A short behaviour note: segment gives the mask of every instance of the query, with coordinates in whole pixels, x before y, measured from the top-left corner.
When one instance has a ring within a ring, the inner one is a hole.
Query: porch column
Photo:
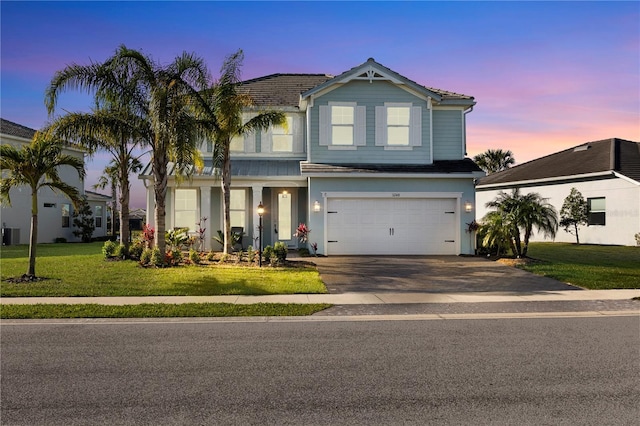
[[[263,195],[262,196],[263,186],[261,185],[253,185],[252,188],[253,193],[252,200],[251,210],[253,219],[252,224],[252,230],[251,237],[254,242],[252,245],[255,245],[256,238],[258,234],[259,218],[257,211],[257,207],[260,202],[263,202],[264,205],[266,201],[262,199]]]
[[[149,188],[146,188],[146,195],[147,201],[146,205],[147,209],[146,210],[146,224],[150,227],[155,228],[155,197],[154,193],[153,182],[150,182]]]
[[[205,228],[203,250],[211,250],[211,238],[212,240],[211,231],[212,226],[211,207],[211,186],[200,186],[200,215],[197,221],[200,221],[204,216],[208,220],[203,224],[200,225]]]

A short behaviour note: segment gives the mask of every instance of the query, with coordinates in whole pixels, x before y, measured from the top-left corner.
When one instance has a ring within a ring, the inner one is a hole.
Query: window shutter
[[[422,108],[419,106],[411,107],[410,130],[410,146],[422,146]]]
[[[366,146],[366,106],[357,106],[355,110],[354,136],[354,146]]]
[[[375,146],[386,146],[387,135],[386,128],[387,130],[386,119],[386,106],[375,106]]]
[[[331,132],[330,125],[331,127],[330,118],[330,110],[329,106],[325,105],[321,105],[319,108],[319,146],[326,146],[330,145],[330,136]]]
[[[256,137],[256,133],[257,132],[253,131],[244,135],[244,142],[245,152],[248,153],[255,153],[256,151],[256,142],[255,144]]]
[[[303,129],[301,125],[301,121],[299,116],[293,116],[292,121],[292,127],[291,131],[293,139],[293,153],[300,153],[304,152],[304,138]]]

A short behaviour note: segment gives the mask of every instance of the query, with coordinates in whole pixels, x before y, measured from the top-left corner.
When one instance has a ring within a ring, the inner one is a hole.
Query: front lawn
[[[590,289],[629,289],[640,288],[640,247],[588,245],[584,244],[580,245],[565,243],[530,243],[528,256],[542,261],[520,265],[521,268],[533,273],[554,278],[560,281]]]
[[[102,242],[85,244],[75,243],[38,245],[36,268],[37,276],[49,279],[31,283],[7,283],[5,279],[25,274],[28,264],[28,246],[4,246],[0,252],[1,276],[0,297],[49,296],[137,296],[170,295],[198,296],[211,295],[253,295],[315,293],[328,293],[315,267],[303,266],[294,268],[246,267],[231,265],[201,266],[182,266],[170,268],[143,268],[133,261],[105,261],[101,252]]]

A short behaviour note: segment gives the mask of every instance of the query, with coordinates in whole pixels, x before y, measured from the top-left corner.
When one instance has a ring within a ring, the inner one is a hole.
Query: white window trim
[[[330,150],[357,150],[359,146],[366,146],[366,106],[360,106],[355,102],[328,102],[328,104],[319,106],[319,146],[325,146]],[[331,106],[346,106],[354,108],[353,139],[353,145],[333,145],[331,139],[332,128],[331,119]]]
[[[229,205],[229,212],[235,211],[239,212],[240,211],[244,212],[244,222],[242,226],[245,234],[247,234],[248,230],[248,222],[250,213],[248,193],[247,188],[243,187],[234,187],[229,189],[232,191],[242,191],[244,194],[244,209],[233,209]],[[222,221],[224,221],[224,212],[222,208],[222,202],[220,205],[222,210],[221,217]]]
[[[409,151],[416,147],[422,146],[422,107],[413,105],[412,103],[403,103],[385,102],[383,106],[375,106],[375,145],[384,147],[384,150],[394,150]],[[410,108],[409,139],[409,146],[388,145],[387,136],[388,127],[387,124],[387,107],[401,107]]]

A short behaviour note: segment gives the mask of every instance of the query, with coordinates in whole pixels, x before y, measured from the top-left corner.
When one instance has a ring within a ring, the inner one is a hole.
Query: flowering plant
[[[197,236],[199,240],[199,247],[200,251],[204,250],[204,243],[206,227],[206,222],[208,218],[206,217],[201,217],[199,222],[196,223],[197,227],[196,232],[197,232]]]
[[[146,247],[149,248],[153,242],[154,238],[155,232],[154,228],[149,226],[146,223],[143,227],[142,233],[142,237]]]
[[[308,238],[308,234],[312,231],[303,223],[300,223],[294,235],[295,237],[299,238],[299,241],[303,243],[307,242]]]

